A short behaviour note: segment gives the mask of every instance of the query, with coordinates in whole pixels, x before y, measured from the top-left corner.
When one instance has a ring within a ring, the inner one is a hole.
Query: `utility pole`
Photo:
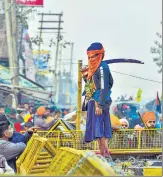
[[[10,9],[8,0],[4,0],[4,4],[5,20],[6,29],[7,39],[8,52],[9,64],[10,68],[11,82],[12,85],[17,85],[17,83],[15,79],[15,75],[16,75],[14,71],[15,65],[15,55],[13,51],[13,42],[11,30],[11,24],[10,13]],[[14,87],[13,90],[16,101],[16,107],[18,103],[17,100],[17,91]]]
[[[12,27],[12,38],[13,50],[14,66],[13,70],[14,72],[14,82],[18,87],[19,85],[19,63],[17,49],[18,49],[17,46],[17,27],[16,12],[16,0],[11,0],[11,11]],[[16,95],[18,94],[15,95],[16,106],[18,106],[18,99]]]
[[[69,44],[71,44],[71,49],[70,62],[70,72],[69,70],[70,76],[70,80],[69,91],[70,93],[68,94],[71,94],[72,80],[72,75],[73,71],[72,73],[73,69],[72,65],[73,57],[74,43],[73,42]],[[73,104],[71,102],[71,98],[70,100],[70,104]]]
[[[59,55],[60,53],[59,58],[59,68],[58,66],[59,72],[60,70],[62,74],[61,68],[62,62],[62,52],[64,44],[62,43],[60,44],[60,48]]]
[[[37,29],[44,30],[58,30],[57,32],[57,36],[56,51],[54,63],[54,80],[53,91],[57,94],[53,94],[56,95],[56,101],[58,100],[57,96],[58,97],[57,93],[58,91],[57,74],[58,70],[57,66],[59,50],[59,45],[61,40],[60,36],[61,30],[64,28],[61,28],[61,23],[63,23],[63,21],[61,19],[63,15],[63,13],[56,14],[50,13],[40,13],[37,15],[52,16],[58,16],[58,21],[48,21],[42,20],[38,22],[42,23],[42,27],[41,27]],[[43,23],[58,23],[58,27],[43,27]]]
[[[42,41],[41,42],[42,38],[42,32],[43,22],[44,14],[42,12],[41,17],[41,21],[40,30],[39,43],[39,49],[38,53],[39,51],[38,58],[39,60],[40,57],[41,43]],[[39,63],[38,61],[37,67],[36,71],[37,70],[38,73],[39,69]]]
[[[58,55],[59,49],[60,37],[61,23],[61,18],[63,14],[59,14],[58,30],[57,38],[56,51],[55,59],[55,63],[54,67],[55,65],[54,80],[54,85],[53,89],[57,88],[56,89],[56,92],[55,90],[56,95],[56,99],[55,100],[57,104],[58,100],[59,94],[58,96],[59,92],[59,88],[58,79],[59,81],[58,76],[58,70],[57,66],[58,60]],[[56,75],[55,73],[56,71]]]
[[[55,63],[54,64],[56,72],[57,72],[57,67],[58,59],[58,55],[59,47],[60,39],[61,25],[61,18],[63,14],[59,14],[58,28],[57,40],[56,49]]]
[[[72,79],[72,73],[73,69],[72,68],[73,54],[74,47],[74,43],[71,43],[71,50],[70,63],[70,76]]]

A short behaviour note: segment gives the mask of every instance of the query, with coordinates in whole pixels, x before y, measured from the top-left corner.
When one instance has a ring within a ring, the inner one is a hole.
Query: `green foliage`
[[[153,58],[153,60],[159,68],[158,73],[162,73],[162,35],[160,33],[156,33],[156,34],[159,39],[159,42],[158,40],[154,41],[154,43],[155,45],[151,47],[150,52],[156,56]],[[161,24],[162,26],[162,21]]]

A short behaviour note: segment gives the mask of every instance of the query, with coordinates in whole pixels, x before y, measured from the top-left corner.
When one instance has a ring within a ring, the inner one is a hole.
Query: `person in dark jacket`
[[[86,130],[85,135],[85,142],[90,142],[96,139],[99,139],[99,144],[101,155],[105,157],[109,155],[107,139],[112,137],[112,133],[110,117],[109,109],[112,101],[110,96],[111,94],[111,89],[113,85],[113,80],[109,67],[105,61],[102,61],[104,57],[104,49],[101,43],[94,43],[87,49],[88,61],[88,75],[86,79],[85,90],[84,95],[88,97],[89,97],[88,107],[87,114]]]
[[[3,155],[6,159],[9,166],[16,172],[16,160],[21,154],[25,149],[26,148],[26,144],[32,135],[33,132],[35,132],[35,128],[31,128],[26,131],[24,135],[20,134],[21,133],[14,132],[13,128],[11,127],[10,123],[7,119],[5,115],[0,115],[0,154]]]

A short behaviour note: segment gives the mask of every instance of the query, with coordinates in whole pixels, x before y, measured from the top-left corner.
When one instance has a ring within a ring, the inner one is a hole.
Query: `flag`
[[[161,102],[159,98],[158,92],[157,91],[156,99],[155,104],[156,102],[156,111],[161,114]]]
[[[24,122],[26,123],[31,121],[32,120],[32,116],[29,114],[28,114],[24,116]]]
[[[21,127],[20,122],[18,122],[14,124],[14,129],[15,127],[16,132],[20,132],[21,131]]]
[[[141,101],[142,89],[139,88],[137,94],[136,101],[139,102]]]

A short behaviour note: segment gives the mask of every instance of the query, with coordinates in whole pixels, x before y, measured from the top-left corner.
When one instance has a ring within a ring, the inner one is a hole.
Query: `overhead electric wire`
[[[144,80],[153,82],[157,83],[162,84],[162,82],[150,79],[149,79],[142,77],[136,76],[129,74],[124,73],[116,71],[112,71],[112,72],[124,75],[136,78]]]
[[[142,77],[129,74],[123,73],[124,72],[114,71],[112,70],[111,72],[119,74],[124,75],[131,77],[134,77],[135,78],[144,80],[156,83],[162,84],[162,82],[155,80]],[[33,67],[18,67],[21,68],[35,68]],[[62,64],[62,65],[66,65],[69,63],[64,63],[66,64]],[[76,63],[71,63],[74,64],[78,64]],[[11,67],[7,67],[5,68],[9,68]],[[8,80],[10,79],[6,79],[4,80]],[[51,67],[53,66],[52,64]],[[17,67],[12,67],[15,68]],[[48,70],[50,70],[49,68]]]

